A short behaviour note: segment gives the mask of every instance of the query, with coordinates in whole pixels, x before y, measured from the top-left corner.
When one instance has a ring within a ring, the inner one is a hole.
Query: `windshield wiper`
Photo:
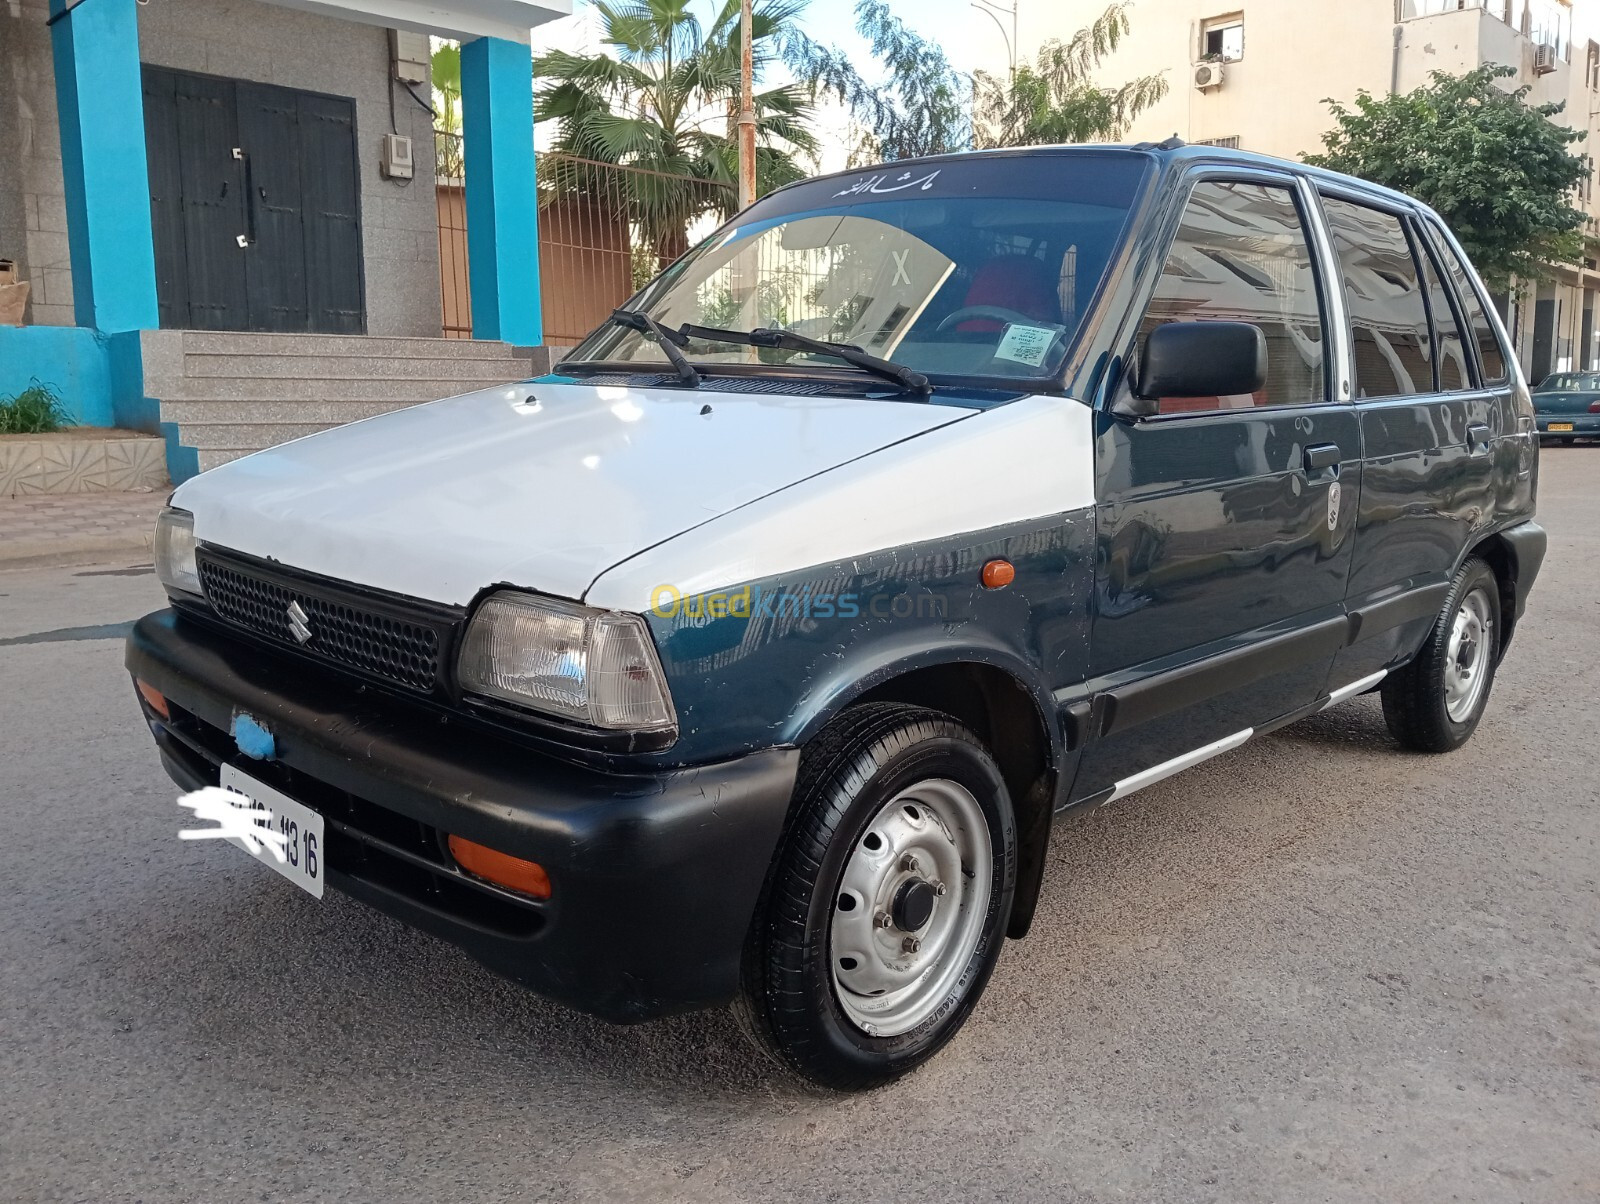
[[[926,396],[934,391],[926,376],[904,365],[872,355],[853,345],[820,340],[786,330],[766,328],[757,328],[747,332],[685,324],[677,330],[681,336],[709,341],[804,352],[831,356],[898,384],[908,391]]]
[[[687,342],[687,337],[671,329],[644,312],[619,308],[612,311],[611,320],[647,336],[658,344],[685,386],[697,389],[701,383],[701,375],[679,349]]]

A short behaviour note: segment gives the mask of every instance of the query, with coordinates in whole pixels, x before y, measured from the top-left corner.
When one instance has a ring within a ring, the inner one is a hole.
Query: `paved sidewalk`
[[[113,556],[150,557],[155,519],[170,489],[134,492],[102,492],[71,494],[48,494],[0,498],[0,568],[29,564]]]

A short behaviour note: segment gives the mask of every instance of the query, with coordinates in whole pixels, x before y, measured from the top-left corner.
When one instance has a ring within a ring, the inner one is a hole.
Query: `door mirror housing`
[[[1252,394],[1266,386],[1268,358],[1265,336],[1259,327],[1247,322],[1170,322],[1153,328],[1144,340],[1134,395],[1131,417],[1147,416],[1156,412],[1152,404],[1162,398],[1217,397]]]

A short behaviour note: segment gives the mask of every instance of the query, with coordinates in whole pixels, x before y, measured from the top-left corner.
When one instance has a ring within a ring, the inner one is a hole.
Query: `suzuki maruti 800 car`
[[[1533,516],[1538,452],[1530,397],[1479,280],[1437,215],[1415,201],[1355,180],[1238,152],[1168,145],[1007,151],[928,159],[805,181],[763,198],[670,267],[546,376],[361,421],[246,457],[182,484],[158,526],[158,568],[172,605],[136,624],[126,658],[166,769],[183,788],[224,785],[248,797],[288,840],[281,872],[319,897],[327,884],[460,946],[491,967],[555,999],[616,1022],[730,1002],[758,1043],[814,1082],[859,1089],[908,1071],[949,1041],[975,1006],[1003,946],[1032,923],[1055,812],[1111,802],[1299,718],[1373,689],[1399,742],[1430,753],[1459,747],[1478,725],[1546,547]]]

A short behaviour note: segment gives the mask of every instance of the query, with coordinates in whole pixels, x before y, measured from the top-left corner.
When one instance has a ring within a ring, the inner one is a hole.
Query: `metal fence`
[[[554,345],[574,345],[661,268],[737,207],[734,187],[713,181],[547,153],[538,160],[540,290],[546,343]],[[472,337],[466,233],[465,188],[460,135],[436,130],[439,249],[443,326],[446,337]]]

